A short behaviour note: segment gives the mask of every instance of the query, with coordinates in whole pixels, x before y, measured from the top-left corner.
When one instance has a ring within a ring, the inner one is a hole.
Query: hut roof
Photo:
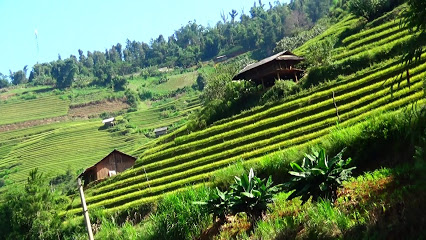
[[[168,127],[160,127],[162,128],[158,128],[154,130],[154,133],[163,131],[168,129]]]
[[[305,59],[296,55],[289,51],[283,51],[274,55],[261,60],[261,61],[248,65],[239,72],[232,80],[236,80],[241,79],[241,75],[244,73],[261,66],[267,63],[271,62],[275,60],[290,61],[301,61]]]
[[[112,118],[104,119],[102,122],[103,124],[111,122],[112,122],[116,119],[113,117]]]
[[[111,154],[115,153],[115,152],[120,154],[123,155],[127,156],[134,159],[134,160],[138,159],[135,157],[122,152],[115,149],[113,151],[109,153],[109,154],[99,161],[93,165],[85,169],[82,173],[77,176],[77,178],[79,178],[85,173],[89,170],[93,169],[94,167],[105,159],[108,158]]]

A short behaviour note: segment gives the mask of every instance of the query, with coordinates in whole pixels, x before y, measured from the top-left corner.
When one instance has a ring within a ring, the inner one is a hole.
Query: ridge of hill
[[[423,95],[423,80],[426,76],[426,54],[423,54],[418,62],[409,65],[410,80],[406,81],[405,67],[399,64],[397,49],[409,41],[410,35],[405,29],[396,28],[394,22],[386,22],[346,37],[343,34],[348,30],[356,30],[357,19],[349,16],[295,51],[300,54],[307,53],[308,45],[323,41],[329,34],[341,38],[341,46],[333,51],[337,53],[332,57],[333,65],[322,67],[332,73],[345,68],[344,74],[336,79],[274,105],[259,107],[215,124],[207,129],[181,135],[173,140],[166,138],[151,145],[151,148],[142,148],[140,157],[133,168],[98,184],[88,189],[86,198],[89,208],[103,207],[108,212],[122,211],[137,207],[142,204],[154,201],[166,193],[184,189],[189,185],[211,182],[216,170],[224,168],[239,161],[256,161],[257,158],[284,148],[301,146],[318,142],[335,128],[337,121],[340,128],[361,123],[366,118],[375,114],[400,109],[422,99]],[[72,208],[62,214],[74,214],[81,211],[75,202]]]

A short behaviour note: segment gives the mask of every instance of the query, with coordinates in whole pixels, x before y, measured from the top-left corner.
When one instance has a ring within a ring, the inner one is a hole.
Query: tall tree
[[[230,13],[229,11],[229,14],[231,18],[231,23],[234,24],[235,23],[235,19],[238,14],[236,10],[232,9]]]
[[[1,238],[8,239],[56,239],[59,235],[61,220],[58,214],[61,206],[60,202],[65,202],[64,198],[50,188],[46,178],[35,169],[30,174],[24,187],[18,187],[6,192],[0,204],[0,231],[2,234]]]
[[[27,76],[26,78],[26,73],[28,69],[27,70],[27,66],[28,65],[24,66],[23,70],[20,70],[16,72],[12,72],[10,69],[10,77],[14,85],[23,84],[27,83],[28,81]]]
[[[0,74],[0,89],[3,88],[5,88],[9,86],[9,82],[6,75],[5,75],[1,73]]]

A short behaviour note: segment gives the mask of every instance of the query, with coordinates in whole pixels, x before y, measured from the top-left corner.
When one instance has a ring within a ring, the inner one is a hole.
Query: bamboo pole
[[[335,93],[333,90],[332,94],[333,92],[333,103],[336,110],[336,114],[338,119],[339,124],[340,122],[340,117],[338,112],[338,108],[335,100]]]
[[[83,187],[81,183],[81,180],[82,179],[78,178],[78,186],[81,200],[83,211],[85,221],[87,230],[88,232],[89,240],[94,240],[94,239],[91,226],[90,221],[89,215],[85,199],[83,189]]]

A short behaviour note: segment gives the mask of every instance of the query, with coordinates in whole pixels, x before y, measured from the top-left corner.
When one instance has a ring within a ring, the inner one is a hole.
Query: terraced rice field
[[[151,130],[156,128],[165,126],[169,126],[183,119],[185,120],[190,113],[200,108],[201,106],[198,96],[193,97],[182,97],[156,107],[149,108],[149,109],[127,114],[126,118],[130,124],[134,125],[141,129],[149,129]]]
[[[0,102],[0,131],[4,127],[0,134],[0,170],[14,168],[14,172],[9,175],[9,179],[17,183],[21,182],[27,178],[29,171],[37,167],[40,171],[53,176],[63,172],[69,168],[74,171],[80,170],[92,165],[101,159],[114,149],[120,150],[130,154],[137,154],[142,145],[152,140],[139,133],[124,135],[121,131],[112,133],[102,128],[101,120],[85,120],[71,121],[68,117],[73,115],[69,110],[69,106],[76,103],[87,103],[87,101],[102,99],[110,95],[100,94],[101,89],[79,89],[72,92],[66,92],[60,96],[48,91],[34,99],[26,100],[22,98],[24,93],[34,89],[27,90],[23,89],[10,90],[14,94],[18,94]],[[188,114],[200,107],[199,101],[197,96],[188,97],[184,96],[173,101],[153,107],[143,111],[128,114],[131,124],[144,129],[153,129],[157,127],[168,126],[179,123],[182,119],[186,119]],[[176,108],[176,115],[164,115],[165,111],[172,106]],[[87,106],[83,104],[82,107],[75,107],[71,110],[84,110]],[[17,123],[22,125],[29,124],[27,127],[13,128]],[[103,108],[99,107],[91,112],[92,114]],[[4,92],[2,96],[7,96]],[[71,98],[65,94],[70,94]]]
[[[166,82],[159,84],[153,82],[157,82],[160,78],[159,76],[155,77],[151,77],[144,79],[141,77],[136,77],[133,79],[129,80],[129,88],[136,91],[140,87],[142,86],[157,94],[165,94],[175,90],[184,88],[185,87],[189,87],[193,85],[196,81],[199,72],[195,70],[191,72],[177,73],[167,73],[166,77],[168,79]]]
[[[20,100],[10,101],[5,102],[0,100],[0,125],[7,124],[22,122],[32,120],[48,118],[63,116],[67,114],[69,106],[69,100],[62,100],[57,96],[48,96],[34,99],[26,100],[18,99]]]
[[[395,110],[422,99],[424,95],[423,81],[426,77],[426,54],[423,55],[420,61],[409,66],[410,72],[410,84],[405,79],[404,66],[399,65],[397,56],[387,52],[408,38],[406,34],[394,38],[395,24],[386,23],[369,30],[361,32],[343,40],[344,45],[334,59],[336,63],[349,62],[363,54],[388,54],[389,58],[357,73],[344,76],[333,82],[272,106],[258,108],[252,111],[221,121],[206,129],[181,136],[169,141],[159,141],[141,154],[135,167],[101,183],[88,190],[86,200],[90,208],[105,207],[110,212],[125,210],[156,199],[165,193],[182,189],[189,185],[207,181],[219,169],[224,168],[240,160],[252,160],[281,149],[317,142],[334,128],[338,120],[334,104],[335,100],[339,113],[339,127],[346,127],[362,122],[366,117],[387,111]],[[323,39],[328,34],[339,34],[356,24],[357,19],[347,18],[308,43]],[[80,212],[77,204],[73,204],[74,208],[66,212],[72,214]],[[297,52],[303,52],[307,45],[303,45]],[[404,81],[396,82],[401,76]],[[386,30],[393,33],[383,34]]]
[[[65,171],[68,167],[75,171],[79,169],[89,167],[101,159],[114,149],[129,151],[133,146],[134,137],[120,136],[114,135],[105,130],[100,130],[102,123],[99,121],[80,121],[78,122],[67,122],[35,127],[28,129],[0,133],[0,137],[2,141],[0,160],[0,168],[4,167],[17,166],[19,170],[18,172],[10,175],[10,178],[16,182],[20,182],[26,179],[30,170],[38,167],[40,171],[49,174],[57,174]]]
[[[168,77],[168,81],[165,83],[158,85],[154,86],[154,90],[161,92],[165,92],[182,88],[189,86],[190,86],[195,83],[198,75],[197,71],[193,71],[195,72],[190,72],[177,75],[172,75]]]

